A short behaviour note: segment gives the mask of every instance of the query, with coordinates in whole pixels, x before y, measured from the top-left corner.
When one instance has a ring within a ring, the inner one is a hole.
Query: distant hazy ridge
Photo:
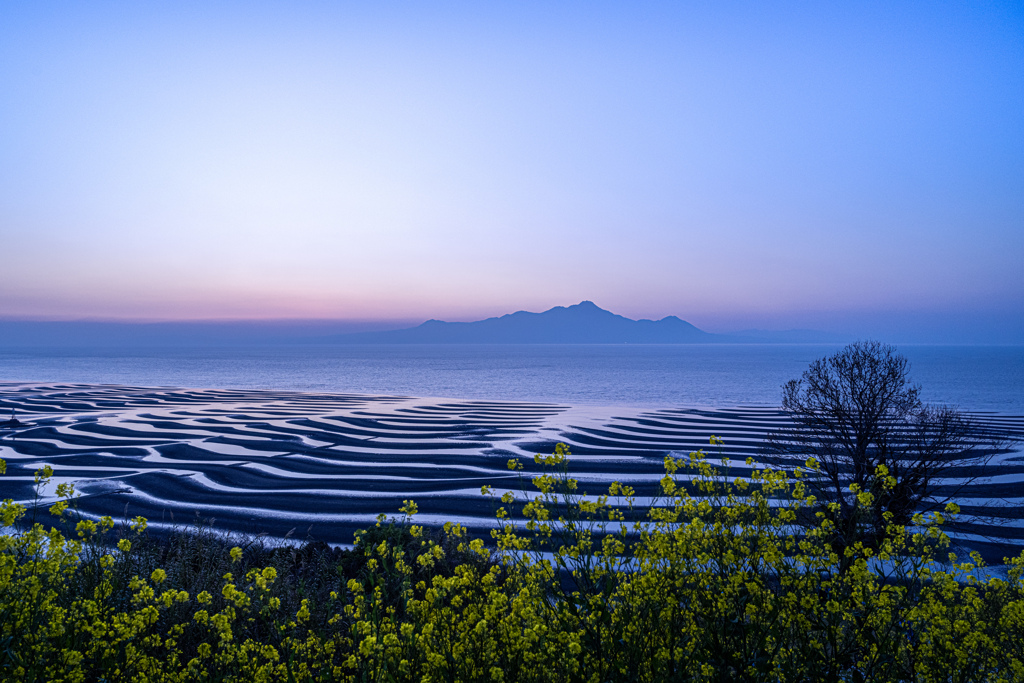
[[[523,311],[474,322],[449,322],[431,320],[412,328],[382,332],[353,333],[334,337],[336,341],[354,343],[629,343],[696,343],[718,341],[722,336],[705,332],[673,315],[657,321],[647,320],[632,320],[600,308],[589,300],[567,307],[555,307],[541,313]]]
[[[523,311],[474,322],[449,322],[430,320],[412,328],[387,331],[351,333],[335,336],[330,340],[342,343],[374,344],[389,343],[430,344],[441,343],[488,344],[564,344],[658,344],[826,341],[823,334],[810,332],[770,333],[753,332],[749,334],[727,335],[708,333],[675,316],[668,316],[658,320],[633,320],[603,309],[588,300],[566,307],[558,306],[541,313]]]
[[[415,326],[413,321],[286,320],[142,322],[0,320],[0,350],[18,350],[46,348],[123,348],[319,344],[678,344],[703,343],[836,343],[850,340],[824,333],[807,330],[771,331],[751,330],[730,334],[708,333],[675,316],[668,316],[658,320],[633,320],[600,308],[589,300],[567,307],[557,306],[541,313],[523,311],[473,322],[450,322],[431,320]]]

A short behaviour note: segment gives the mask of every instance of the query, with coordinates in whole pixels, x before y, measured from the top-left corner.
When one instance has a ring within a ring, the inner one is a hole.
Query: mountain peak
[[[344,341],[352,343],[414,343],[433,344],[437,343],[556,344],[650,344],[668,344],[717,341],[716,335],[709,334],[673,316],[661,321],[633,320],[600,308],[593,301],[585,300],[577,304],[566,306],[556,306],[540,313],[519,312],[472,322],[451,323],[432,320],[413,328],[386,332],[345,335]]]
[[[609,315],[614,316],[615,314],[598,306],[593,301],[585,300],[577,304],[570,305],[565,307],[557,306],[539,315],[545,315],[557,311],[561,311],[570,312],[574,314],[593,315],[597,314],[602,315]]]

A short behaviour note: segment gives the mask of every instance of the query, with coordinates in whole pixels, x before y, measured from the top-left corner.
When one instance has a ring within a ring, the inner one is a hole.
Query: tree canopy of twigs
[[[852,343],[833,355],[813,361],[801,377],[783,385],[782,407],[788,414],[791,423],[773,432],[766,441],[765,454],[781,458],[813,459],[818,465],[818,476],[810,482],[820,504],[819,513],[833,519],[841,545],[857,542],[874,543],[884,536],[887,524],[909,525],[916,514],[939,509],[983,475],[985,467],[1002,443],[997,436],[978,427],[969,417],[953,406],[925,404],[920,397],[921,387],[909,381],[909,361],[892,346],[873,341]],[[867,524],[853,514],[858,493],[869,493],[877,500],[875,518]],[[881,465],[889,474],[891,486],[881,491],[875,473]]]

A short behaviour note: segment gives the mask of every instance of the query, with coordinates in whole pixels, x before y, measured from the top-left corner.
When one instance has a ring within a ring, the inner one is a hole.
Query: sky
[[[177,320],[305,318],[360,320],[468,320],[589,300],[630,318],[678,316],[710,331],[804,328],[909,338],[1024,344],[1024,7],[1018,2],[475,2],[25,2],[0,3],[0,319]]]

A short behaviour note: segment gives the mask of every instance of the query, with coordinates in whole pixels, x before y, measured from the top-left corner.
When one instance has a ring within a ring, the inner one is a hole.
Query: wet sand
[[[32,473],[46,463],[54,468],[54,480],[39,502],[52,505],[56,483],[73,481],[81,495],[76,504],[86,516],[147,517],[156,528],[187,525],[198,518],[213,519],[220,530],[349,544],[355,530],[373,523],[378,514],[396,515],[404,499],[414,499],[419,507],[418,524],[459,521],[478,533],[492,528],[496,503],[480,494],[480,486],[491,485],[497,495],[531,485],[507,468],[507,460],[551,452],[559,441],[571,446],[570,472],[590,494],[604,493],[613,480],[629,485],[642,497],[656,495],[666,453],[681,455],[697,449],[734,460],[733,477],[750,474],[744,459],[755,456],[764,435],[787,419],[777,410],[758,407],[700,410],[581,407],[559,404],[243,390],[203,390],[97,385],[0,383],[0,417],[15,413],[20,426],[0,427],[0,457],[7,461],[7,474],[0,478],[0,496],[28,504],[36,500]],[[963,494],[959,538],[993,556],[1024,543],[1024,453],[1012,452],[997,456],[990,480],[978,482]],[[1024,417],[978,414],[975,419],[1019,437],[1024,436]],[[712,433],[725,439],[722,451],[707,447]]]

